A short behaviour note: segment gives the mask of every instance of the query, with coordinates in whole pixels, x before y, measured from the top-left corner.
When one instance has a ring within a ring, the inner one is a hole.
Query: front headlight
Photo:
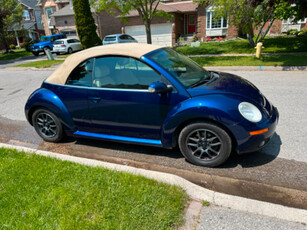
[[[262,115],[258,108],[252,104],[247,102],[241,102],[238,107],[239,111],[243,117],[252,122],[258,122],[262,119]]]

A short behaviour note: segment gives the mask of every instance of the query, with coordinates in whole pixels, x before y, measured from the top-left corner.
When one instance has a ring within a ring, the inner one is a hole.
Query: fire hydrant
[[[264,49],[263,44],[262,42],[258,42],[255,48],[256,48],[256,58],[260,58],[261,54],[261,51],[263,47]]]

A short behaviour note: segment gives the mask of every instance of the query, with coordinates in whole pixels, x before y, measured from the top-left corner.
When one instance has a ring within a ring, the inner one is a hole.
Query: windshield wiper
[[[215,79],[214,74],[213,76],[213,72],[210,72],[210,77],[208,78],[202,79],[199,81],[191,85],[190,88],[196,87],[205,83],[207,83],[213,79]]]

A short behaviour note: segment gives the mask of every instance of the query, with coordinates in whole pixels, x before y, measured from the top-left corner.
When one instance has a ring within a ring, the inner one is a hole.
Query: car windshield
[[[211,74],[189,58],[178,53],[168,48],[164,48],[156,51],[146,56],[147,57],[165,69],[173,76],[178,80],[187,88],[193,87],[197,85],[205,82],[210,80]]]
[[[50,37],[41,37],[40,40],[40,42],[49,41],[50,41]]]

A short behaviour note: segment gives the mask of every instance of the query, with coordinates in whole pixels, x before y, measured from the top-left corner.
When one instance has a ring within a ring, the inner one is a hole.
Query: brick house
[[[24,42],[25,38],[24,36],[18,37],[18,31],[25,30],[27,34],[28,35],[25,35],[33,40],[38,40],[43,33],[44,35],[44,30],[41,21],[41,16],[39,7],[36,6],[37,2],[37,0],[20,0],[20,4],[22,5],[23,9],[23,18],[20,24],[14,24],[10,30],[11,31],[15,33],[16,37],[16,43],[18,47],[20,43]]]
[[[45,33],[47,35],[59,33],[63,33],[70,37],[78,37],[76,28],[73,8],[71,0],[39,0],[37,5],[40,6]],[[105,12],[100,14],[96,13],[94,9],[91,9],[92,15],[95,21],[97,28],[97,33],[101,39],[108,34],[117,33],[121,33],[121,23],[119,19],[112,16]]]
[[[197,5],[191,0],[165,0],[160,2],[158,8],[174,16],[169,21],[165,18],[155,18],[151,24],[152,40],[153,44],[157,44],[169,46],[173,45],[178,41],[179,37],[189,40],[193,38],[203,41],[208,37],[224,37],[228,39],[236,38],[238,34],[237,28],[229,24],[227,19],[221,18],[217,19],[213,19],[213,10],[210,6],[206,7]],[[77,36],[73,9],[71,0],[39,0],[38,4],[41,8],[42,13],[42,17],[46,35],[54,33],[64,33],[68,36]],[[118,13],[112,16],[106,12],[95,13],[94,9],[91,9],[97,28],[98,35],[102,40],[107,34],[125,33],[130,34],[141,43],[146,43],[146,36],[145,27],[137,11],[131,11],[127,17],[130,21],[127,23],[122,22]],[[284,23],[276,19],[269,33],[281,33]]]
[[[151,25],[152,37],[153,43],[164,45],[174,45],[180,36],[186,39],[190,37],[196,36],[197,40],[203,41],[207,37],[216,37],[220,36],[229,38],[233,38],[237,37],[237,30],[235,27],[229,26],[227,19],[221,18],[217,20],[212,20],[213,13],[210,7],[199,6],[190,0],[165,0],[159,4],[158,9],[173,15],[172,19],[168,21],[163,18],[158,18],[153,20]],[[129,22],[124,25],[124,31],[134,37],[140,42],[146,42],[146,36],[145,29],[137,11],[131,11],[128,16]]]

